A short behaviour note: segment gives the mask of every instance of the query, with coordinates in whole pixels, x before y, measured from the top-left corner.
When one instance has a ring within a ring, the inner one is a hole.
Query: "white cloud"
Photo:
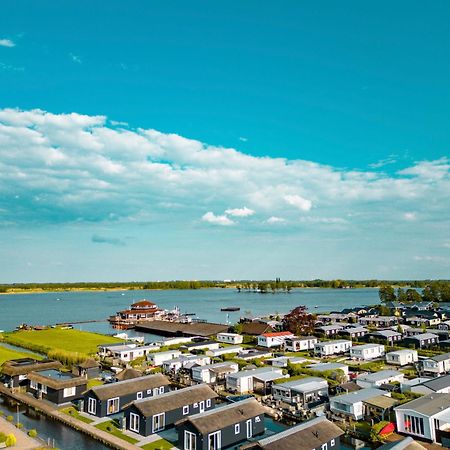
[[[12,40],[3,38],[4,39],[0,39],[0,46],[5,47],[11,48],[16,46],[14,45],[16,45]]]
[[[417,218],[417,214],[414,212],[407,212],[403,214],[404,219],[407,221],[415,221]]]
[[[216,215],[212,212],[207,212],[202,216],[202,220],[209,223],[216,225],[227,226],[233,225],[236,223],[227,217],[228,216],[222,215]]]
[[[312,202],[309,200],[304,198],[299,195],[286,195],[285,194],[284,199],[288,204],[293,206],[297,208],[302,211],[308,211],[310,210],[312,206]]]
[[[268,218],[266,222],[269,224],[281,224],[286,222],[287,221],[283,218],[275,216],[270,216],[272,217]]]
[[[256,212],[255,211],[246,207],[242,207],[244,208],[227,209],[225,212],[228,216],[229,215],[237,217],[247,217],[252,215]]]
[[[235,224],[231,217],[246,217],[255,211],[269,218],[268,223],[279,223],[275,218],[281,218],[293,226],[309,223],[343,223],[341,217],[351,217],[352,227],[381,229],[379,225],[390,221],[390,229],[394,234],[393,224],[403,228],[408,217],[397,211],[406,211],[427,219],[427,223],[450,221],[450,211],[442,206],[450,204],[450,165],[447,159],[419,162],[392,175],[374,170],[366,171],[344,170],[310,161],[251,156],[230,148],[212,146],[174,134],[166,134],[150,129],[127,129],[111,126],[105,116],[91,116],[74,113],[54,114],[40,110],[2,109],[0,115],[0,223],[74,221],[108,221],[113,220],[150,221],[170,213],[194,220],[207,211],[226,211],[223,215],[206,214],[204,220],[227,225]],[[299,220],[298,213],[312,211],[314,204],[314,214]],[[433,229],[432,234],[442,242],[448,238],[448,234],[438,236]],[[246,205],[241,208],[226,208],[230,205]],[[257,226],[247,220],[245,227]],[[163,205],[177,205],[171,209]]]

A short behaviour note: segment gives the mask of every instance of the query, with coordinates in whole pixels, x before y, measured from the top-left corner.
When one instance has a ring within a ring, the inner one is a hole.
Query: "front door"
[[[196,450],[196,436],[195,434],[185,430],[184,445],[184,450]]]
[[[205,411],[205,401],[201,401],[200,403],[199,401],[199,412],[202,413]]]
[[[139,415],[138,415],[134,413],[130,413],[129,424],[129,429],[132,431],[139,433],[139,424],[140,420],[139,419]]]
[[[97,403],[95,399],[90,397],[88,399],[88,413],[94,415],[96,414],[96,403]]]
[[[247,438],[251,438],[252,436],[252,421],[251,419],[246,421],[246,426]]]

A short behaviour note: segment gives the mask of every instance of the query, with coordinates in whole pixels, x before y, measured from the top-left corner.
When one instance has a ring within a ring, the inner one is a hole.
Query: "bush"
[[[7,447],[12,447],[16,445],[17,441],[17,440],[14,434],[8,434],[5,442]]]
[[[37,430],[33,429],[29,431],[28,434],[31,438],[33,438],[37,437],[38,434]]]
[[[22,429],[23,428],[23,424],[19,422],[15,425],[17,427],[15,428]]]
[[[9,422],[13,422],[14,419],[12,415],[8,415],[6,418],[7,421]]]

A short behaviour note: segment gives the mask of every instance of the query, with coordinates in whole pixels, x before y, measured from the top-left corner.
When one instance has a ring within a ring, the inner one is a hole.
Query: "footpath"
[[[15,427],[15,425],[0,417],[0,432],[1,432],[7,435],[12,434],[16,437],[17,443],[13,448],[16,450],[31,450],[43,447],[39,442],[34,439],[30,437],[23,431]]]

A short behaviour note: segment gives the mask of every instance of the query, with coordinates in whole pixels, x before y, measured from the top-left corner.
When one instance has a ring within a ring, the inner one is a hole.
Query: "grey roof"
[[[404,354],[417,353],[417,350],[411,349],[403,349],[399,350],[388,352],[388,354]]]
[[[328,385],[327,381],[322,378],[314,377],[307,377],[302,379],[297,380],[289,381],[275,385],[277,387],[281,387],[285,388],[292,389],[299,392],[310,391],[319,388],[323,385],[327,386]]]
[[[394,442],[385,444],[378,448],[378,450],[426,450],[426,447],[422,446],[419,442],[415,441],[412,437],[408,437],[398,441]]]
[[[248,398],[248,399],[234,403],[198,414],[193,415],[188,418],[177,423],[177,425],[188,422],[197,429],[202,435],[222,429],[228,426],[241,422],[265,413],[265,409],[253,398]]]
[[[261,381],[266,382],[273,381],[282,378],[287,378],[286,375],[280,374],[276,372],[265,372],[258,374],[254,375],[254,378]]]
[[[134,401],[130,406],[134,405],[141,413],[144,417],[150,417],[156,414],[177,409],[187,405],[218,397],[218,396],[206,383],[197,385],[178,390],[172,391],[155,397]]]
[[[387,337],[402,336],[402,334],[398,332],[391,330],[380,330],[378,331],[373,332],[370,334],[374,335]]]
[[[319,346],[333,345],[343,343],[351,343],[351,341],[349,340],[345,340],[341,339],[339,340],[332,340],[323,342],[319,342],[314,345]]]
[[[412,410],[419,413],[429,417],[442,412],[446,410],[450,410],[450,394],[436,393],[432,393],[399,406],[394,409],[397,410]]]
[[[170,381],[163,375],[159,373],[150,375],[118,382],[94,387],[89,390],[100,400],[104,400],[129,394],[151,389],[158,387],[169,385]]]
[[[271,367],[263,367],[258,369],[246,370],[240,371],[229,375],[230,377],[237,378],[259,375],[266,372],[275,372],[279,374],[278,378],[282,377],[282,370],[279,368],[276,369]]]
[[[383,370],[376,372],[372,373],[358,376],[357,379],[367,381],[375,382],[377,381],[381,381],[387,378],[394,377],[400,375],[404,375],[400,372],[395,370]]]
[[[351,392],[347,394],[336,396],[331,398],[330,401],[334,400],[343,403],[348,404],[352,404],[363,401],[380,396],[381,395],[385,395],[387,392],[380,389],[372,388],[365,388],[367,389],[362,389],[358,391]]]
[[[408,339],[415,339],[420,340],[436,338],[437,340],[438,336],[437,335],[430,333],[423,333],[421,334],[420,334],[412,336],[408,336],[407,340]]]
[[[307,367],[311,369],[311,370],[320,371],[334,370],[341,369],[341,370],[346,367],[346,364],[338,363],[319,363],[317,364],[312,364]]]
[[[369,344],[365,344],[354,346],[350,349],[352,350],[350,351],[359,350],[374,348],[378,348],[384,345],[382,344],[377,344],[371,343]]]
[[[450,360],[450,353],[446,353],[444,354],[435,356],[431,358],[429,358],[437,362],[443,361]]]
[[[248,446],[250,448],[255,448],[267,450],[308,450],[320,447],[332,439],[335,439],[344,434],[344,433],[338,426],[331,422],[323,416],[321,416],[305,422],[281,432],[260,440],[255,443]]]
[[[436,392],[446,388],[450,387],[450,375],[445,375],[445,376],[434,378],[421,384],[421,385],[426,387]]]

